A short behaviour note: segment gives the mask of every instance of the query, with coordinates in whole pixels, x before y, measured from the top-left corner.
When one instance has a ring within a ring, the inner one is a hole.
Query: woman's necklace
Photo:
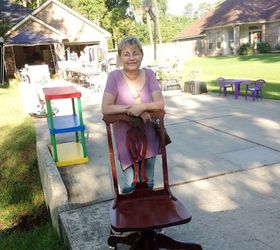
[[[137,81],[141,74],[141,73],[140,69],[137,73],[138,74],[128,75],[124,70],[123,73],[126,79],[132,82],[135,81]]]
[[[124,70],[123,73],[126,80],[131,93],[133,98],[137,104],[141,102],[139,93],[138,92],[140,88],[136,88],[137,85],[137,87],[142,84],[140,82],[141,76],[141,71],[139,70],[137,75],[134,75],[134,77],[128,76]]]

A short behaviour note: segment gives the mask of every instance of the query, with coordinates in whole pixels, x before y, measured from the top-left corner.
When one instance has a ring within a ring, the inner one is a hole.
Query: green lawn
[[[0,128],[1,132],[0,143],[0,160],[1,164],[0,181],[0,249],[63,249],[63,246],[58,237],[53,230],[46,209],[38,170],[35,143],[36,144],[35,130],[33,120],[27,115],[23,109],[17,83],[13,81],[9,88],[0,88]]]
[[[208,91],[218,91],[218,85],[216,80],[218,77],[242,79],[252,79],[250,80],[264,79],[266,83],[264,90],[264,98],[280,100],[280,54],[258,54],[260,55],[246,56],[232,56],[210,57],[201,57],[193,58],[187,61],[182,75],[183,80],[192,78],[193,71],[197,71],[198,78],[207,82]],[[242,93],[244,94],[244,89],[242,89]]]

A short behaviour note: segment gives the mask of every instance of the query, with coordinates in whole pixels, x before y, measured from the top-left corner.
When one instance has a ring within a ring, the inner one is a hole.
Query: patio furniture
[[[201,250],[201,246],[197,244],[188,242],[182,242],[175,240],[163,233],[158,231],[163,228],[184,224],[190,222],[191,216],[185,206],[172,194],[169,185],[165,143],[161,143],[163,182],[162,187],[155,189],[148,188],[147,179],[145,172],[144,165],[147,148],[147,139],[142,119],[138,117],[133,117],[122,114],[117,115],[105,115],[103,118],[106,124],[110,160],[115,197],[110,209],[111,232],[108,238],[108,244],[111,248],[116,249],[118,244],[124,244],[132,247],[128,249],[140,250],[171,249],[178,249]],[[135,187],[134,191],[124,194],[120,194],[118,186],[118,178],[114,155],[112,132],[112,125],[116,122],[123,122],[127,123],[128,127],[127,135],[125,139],[127,147],[133,161],[134,174],[134,178],[133,182]],[[164,142],[164,122],[163,124],[164,110],[150,113],[153,119],[159,118],[160,122],[161,141]]]
[[[170,79],[168,80],[164,80],[160,81],[161,90],[164,91],[168,90],[169,88],[173,88],[175,87],[177,89],[181,89],[179,82],[177,79]]]
[[[54,87],[42,88],[45,95],[48,117],[47,121],[48,123],[51,144],[49,147],[56,165],[58,167],[68,166],[71,165],[85,163],[89,161],[87,150],[85,135],[85,126],[83,120],[82,108],[81,103],[81,92],[77,90],[74,86],[63,86],[59,87]],[[53,116],[52,100],[61,100],[65,99],[70,99],[72,108],[72,114],[69,115]],[[57,144],[56,136],[60,134],[64,134],[67,133],[75,133],[75,141],[62,143]],[[77,113],[75,102],[77,103],[78,109]]]
[[[219,77],[217,80],[217,81],[219,85],[219,90],[220,96],[223,89],[224,96],[228,95],[227,94],[227,88],[231,88],[233,93],[233,84],[231,82],[227,82],[223,77]]]
[[[247,97],[250,92],[253,100],[254,102],[255,100],[255,98],[261,98],[261,100],[263,95],[262,91],[263,87],[265,84],[266,83],[265,80],[261,79],[259,79],[253,82],[249,85],[246,86],[245,100],[246,99],[247,101]]]

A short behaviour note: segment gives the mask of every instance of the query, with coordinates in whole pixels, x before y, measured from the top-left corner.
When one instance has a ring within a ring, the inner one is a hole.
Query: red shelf
[[[77,98],[81,97],[81,92],[77,90],[74,86],[63,86],[61,87],[57,87],[43,88],[44,96],[45,94],[45,101],[57,99],[72,98]]]

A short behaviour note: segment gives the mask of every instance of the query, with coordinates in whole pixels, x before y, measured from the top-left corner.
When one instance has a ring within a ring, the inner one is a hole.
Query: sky
[[[216,0],[168,0],[168,13],[174,15],[179,15],[183,13],[184,11],[184,9],[187,4],[187,3],[192,2],[194,6],[197,6],[199,3],[208,1],[212,3],[216,2]]]

